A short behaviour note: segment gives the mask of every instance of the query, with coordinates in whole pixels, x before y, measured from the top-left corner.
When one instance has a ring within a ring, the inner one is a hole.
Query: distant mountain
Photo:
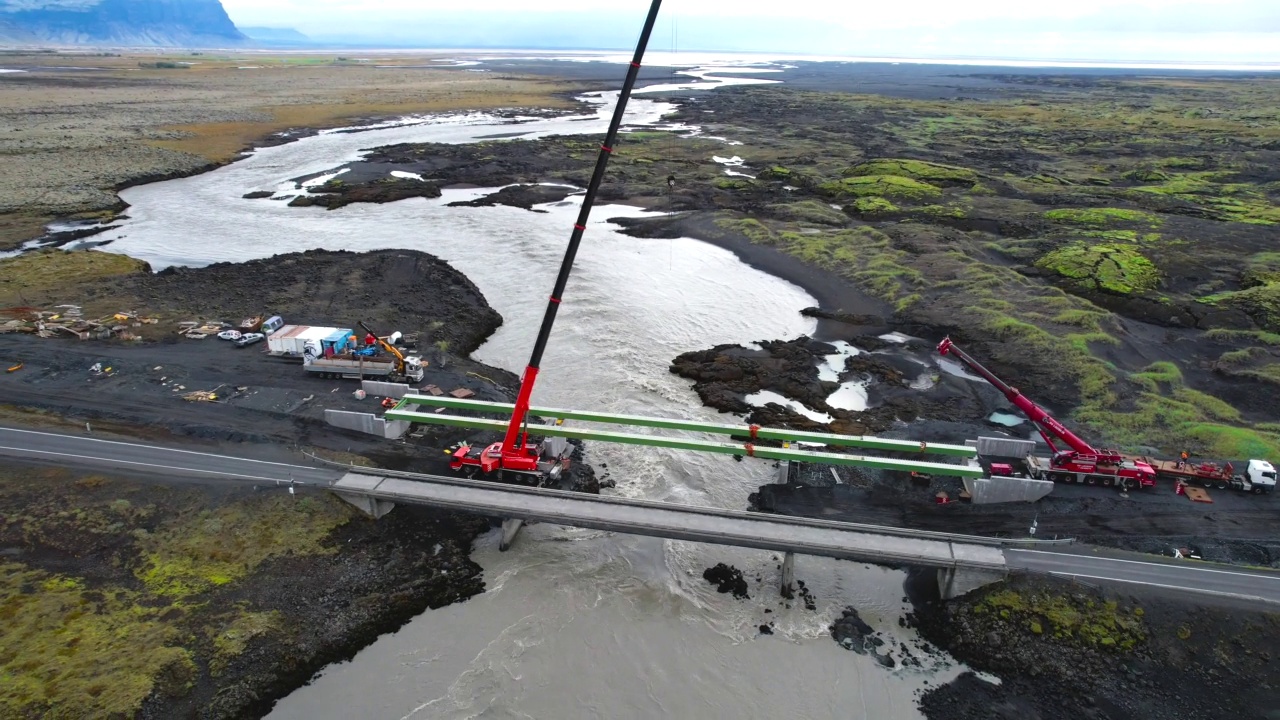
[[[241,32],[252,40],[271,45],[304,45],[315,44],[312,39],[296,30],[291,28],[251,27],[239,27]]]
[[[160,46],[231,46],[245,44],[249,41],[235,26],[218,0],[0,0],[0,42],[24,44]]]

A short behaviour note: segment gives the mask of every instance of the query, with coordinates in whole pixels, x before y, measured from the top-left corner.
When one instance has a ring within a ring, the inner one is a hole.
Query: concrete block
[[[399,399],[410,393],[411,389],[408,384],[368,380],[363,380],[361,388],[370,395],[382,397],[390,397]]]
[[[988,504],[1008,502],[1034,502],[1048,495],[1054,489],[1054,483],[1046,480],[994,476],[987,478],[965,478],[963,482],[971,497],[971,502],[975,504]]]
[[[409,431],[411,423],[404,421],[388,421],[371,413],[362,413],[325,409],[325,416],[326,422],[333,426],[391,439],[396,439],[401,437]]]
[[[1035,441],[1010,438],[978,437],[976,447],[979,454],[983,456],[991,456],[1015,458],[1022,458],[1034,452],[1035,448]]]

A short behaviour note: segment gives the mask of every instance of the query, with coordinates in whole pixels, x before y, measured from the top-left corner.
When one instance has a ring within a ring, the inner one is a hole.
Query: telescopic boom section
[[[525,446],[527,442],[527,432],[521,432],[526,422],[530,400],[542,358],[597,193],[601,183],[621,125],[627,103],[637,78],[643,56],[660,8],[661,0],[652,0],[633,58],[629,68],[591,178],[542,321],[529,363],[524,373],[512,416],[501,447],[503,468],[529,471],[536,468],[536,459]]]
[[[1065,443],[1078,453],[1092,455],[1102,454],[1068,429],[1039,406],[1024,395],[1016,388],[1010,386],[984,367],[953,343],[948,336],[936,347],[941,355],[952,355],[972,371],[985,379],[1004,394],[1007,399],[1025,414],[1033,422],[1053,453],[1059,452],[1054,442],[1054,437]]]

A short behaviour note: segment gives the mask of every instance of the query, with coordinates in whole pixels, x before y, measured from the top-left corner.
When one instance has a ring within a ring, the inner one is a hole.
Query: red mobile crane
[[[936,347],[941,355],[951,355],[1003,393],[1007,399],[1030,419],[1052,452],[1047,478],[1054,481],[1075,482],[1132,488],[1148,487],[1156,484],[1156,471],[1148,462],[1128,459],[1115,450],[1097,450],[1016,389],[1008,385],[954,344],[948,336]],[[1064,444],[1071,449],[1059,449],[1054,440]]]
[[[496,470],[520,473],[538,473],[539,449],[529,446],[527,420],[531,395],[546,345],[593,205],[617,137],[627,103],[637,78],[643,56],[660,8],[661,0],[652,0],[649,10],[603,143],[563,260],[535,344],[529,363],[524,372],[512,416],[503,440],[478,451],[465,444],[452,451],[451,469],[478,468],[487,474]]]

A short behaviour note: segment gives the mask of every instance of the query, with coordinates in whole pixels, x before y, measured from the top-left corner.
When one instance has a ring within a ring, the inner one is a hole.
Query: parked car
[[[235,346],[239,348],[247,346],[264,340],[266,336],[261,333],[249,333],[241,336],[241,339],[235,341]]]
[[[218,333],[217,338],[230,341],[236,341],[242,339],[242,334],[239,330],[231,329],[227,329]]]

